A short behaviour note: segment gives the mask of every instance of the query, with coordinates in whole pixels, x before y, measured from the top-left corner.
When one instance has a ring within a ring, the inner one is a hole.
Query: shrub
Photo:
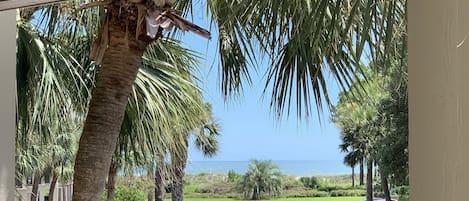
[[[350,196],[348,197],[357,196],[366,196],[366,191],[362,190],[334,190],[330,192],[330,196],[335,197]]]
[[[396,187],[395,190],[396,194],[398,194],[400,196],[408,196],[409,194],[409,187],[407,186],[398,186],[400,187]]]
[[[290,198],[294,198],[311,197],[328,197],[329,195],[329,193],[321,191],[313,190],[307,190],[303,191],[289,191],[285,193],[284,197]]]
[[[115,190],[115,201],[146,201],[147,197],[146,199],[145,193],[141,190],[134,188],[123,186],[117,186]],[[106,192],[102,194],[101,200],[104,201],[105,201],[107,196]]]
[[[196,187],[194,191],[196,193],[211,193],[214,191],[209,187],[211,186],[205,185],[201,185],[197,187]]]
[[[331,184],[321,184],[317,189],[321,191],[325,191],[330,192],[336,190],[351,190],[364,189],[359,187],[354,188],[353,189],[351,185],[347,185]]]
[[[241,177],[241,175],[237,173],[233,170],[229,170],[228,175],[228,181],[231,182],[237,182],[240,177]]]
[[[372,194],[376,197],[384,197],[384,193],[380,191],[377,191]]]
[[[221,182],[216,182],[218,183],[210,184],[202,184],[195,187],[194,192],[197,193],[210,193],[221,194],[225,194],[236,191],[236,187],[235,184],[231,183]]]
[[[293,176],[284,176],[282,180],[283,180],[282,185],[283,183],[283,189],[286,190],[297,189],[301,189],[305,188],[302,182],[301,182]]]
[[[301,184],[302,182],[304,186],[309,188],[314,189],[318,187],[318,179],[315,177],[302,177],[300,178]]]
[[[318,189],[319,191],[323,191],[330,192],[336,190],[345,190],[345,189],[339,186],[335,185],[326,185],[324,186],[319,186]]]
[[[124,186],[133,189],[138,189],[144,191],[142,192],[147,192],[154,189],[154,180],[146,176],[118,176],[116,184],[116,187],[121,186],[121,187]]]

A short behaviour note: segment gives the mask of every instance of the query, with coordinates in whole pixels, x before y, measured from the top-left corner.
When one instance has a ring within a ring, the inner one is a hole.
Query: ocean
[[[289,161],[285,160],[277,161],[273,160],[272,162],[277,165],[284,174],[301,176],[324,175],[351,174],[351,168],[346,166],[340,161],[329,161],[325,160],[309,161]],[[189,161],[186,167],[186,174],[211,173],[221,173],[226,174],[228,171],[233,170],[238,173],[245,173],[251,161]]]

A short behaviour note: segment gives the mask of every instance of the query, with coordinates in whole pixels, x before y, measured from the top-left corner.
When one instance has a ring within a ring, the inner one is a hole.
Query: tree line
[[[367,198],[373,197],[373,167],[377,167],[380,178],[378,183],[381,183],[381,188],[386,199],[390,201],[390,192],[389,187],[406,186],[409,184],[408,156],[408,102],[407,79],[407,65],[399,66],[403,63],[395,63],[384,71],[373,71],[369,66],[363,66],[363,72],[366,73],[366,78],[357,79],[348,91],[342,92],[339,96],[338,104],[334,106],[332,120],[341,130],[341,138],[342,142],[339,146],[340,150],[346,153],[344,159],[344,163],[352,168],[352,182],[354,182],[354,167],[359,165],[360,169],[360,185],[364,185],[364,163],[366,163],[367,171],[366,179],[367,193]]]

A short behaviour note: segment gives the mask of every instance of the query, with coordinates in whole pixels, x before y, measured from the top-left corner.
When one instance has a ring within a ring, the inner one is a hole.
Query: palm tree
[[[26,175],[33,175],[33,184],[31,200],[36,200],[40,181],[45,174],[53,173],[50,194],[54,194],[55,185],[60,175],[64,181],[67,180],[63,170],[59,175],[57,168],[72,165],[74,156],[74,140],[78,134],[71,129],[79,119],[77,118],[86,103],[88,93],[85,80],[81,76],[84,70],[68,50],[57,44],[34,27],[31,22],[35,9],[25,9],[18,12],[17,23],[18,28],[17,43],[17,135],[16,141],[17,153],[16,158],[17,176],[19,181]]]
[[[194,127],[190,124],[194,111],[180,109],[189,105],[196,110],[203,107],[201,104],[199,107],[190,95],[188,90],[198,91],[199,90],[192,82],[191,68],[195,63],[195,53],[181,47],[177,41],[166,40],[153,44],[144,57],[144,67],[141,68],[133,92],[133,97],[127,111],[126,115],[131,123],[124,124],[123,135],[128,138],[134,138],[135,136],[128,133],[138,133],[142,135],[158,130],[163,131],[165,124],[162,120],[167,116],[179,119],[190,127]],[[158,146],[162,146],[161,142],[165,135],[148,135],[152,137],[148,144],[157,143]],[[53,194],[58,177],[57,169],[53,175],[50,192]],[[58,149],[63,144],[57,143],[52,143],[54,154],[57,158]],[[86,48],[82,48],[77,51],[73,52],[75,55],[86,54]],[[115,175],[117,166],[115,163],[110,169],[111,175]],[[66,44],[74,41],[67,41],[67,43],[61,43],[61,45],[75,46],[80,44]],[[108,183],[109,190],[113,188],[113,184],[112,179]],[[30,18],[35,11],[26,10]],[[73,56],[66,56],[72,62],[77,62],[73,58]],[[88,61],[85,59],[80,62],[90,65]],[[26,44],[23,49],[31,51]],[[137,145],[130,145],[132,149]],[[66,31],[58,34],[67,34]],[[61,47],[55,44],[58,50]],[[48,56],[45,52],[42,56]],[[145,139],[145,137],[139,137],[139,139]],[[108,193],[111,197],[114,193]],[[167,139],[172,137],[166,135]],[[133,149],[134,152],[141,151]],[[24,57],[24,54],[17,54]],[[19,61],[24,61],[22,57]],[[153,146],[152,150],[157,150]],[[52,165],[52,170],[56,165]],[[39,56],[38,60],[43,59]],[[70,71],[75,70],[71,67]],[[30,65],[24,65],[26,68]],[[171,145],[164,145],[168,147]],[[111,176],[109,178],[115,178]]]
[[[205,106],[205,110],[199,114],[200,120],[200,124],[196,128],[191,131],[195,136],[195,143],[196,148],[202,151],[203,155],[207,157],[211,157],[215,155],[219,148],[218,141],[218,137],[220,134],[220,130],[219,125],[214,118],[212,112],[212,108],[210,104],[206,102]],[[171,151],[171,162],[172,196],[172,201],[183,201],[184,179],[185,174],[184,170],[186,166],[188,158],[188,149],[189,131],[186,136],[182,136],[186,138],[181,140],[182,144],[181,144],[183,151]],[[163,196],[157,194],[158,199]],[[157,185],[158,186],[164,186],[162,185]],[[162,192],[161,190],[158,192]]]
[[[73,164],[78,143],[79,129],[76,128],[77,126],[71,122],[68,126],[70,131],[57,135],[51,143],[50,148],[49,167],[51,171],[52,176],[52,180],[50,182],[49,192],[49,196],[48,201],[54,201],[54,194],[57,183],[60,179],[61,183],[64,184],[72,179],[73,171]]]
[[[155,186],[154,191],[155,201],[164,201],[165,185],[166,176],[167,170],[167,166],[165,159],[165,155],[161,154],[157,156],[157,168],[155,168],[154,175],[154,182]],[[149,200],[147,201],[154,201],[149,198]]]
[[[266,161],[252,160],[249,166],[247,172],[243,176],[240,183],[244,196],[247,199],[250,195],[252,200],[260,200],[262,197],[262,193],[268,193],[268,197],[274,196],[275,197],[280,194],[281,186],[281,174],[278,167],[270,161]]]
[[[193,52],[177,46],[177,41],[161,41],[152,45],[152,48],[147,51],[144,57],[144,61],[136,80],[131,97],[127,106],[123,124],[114,156],[109,171],[107,187],[107,192],[108,200],[113,200],[114,195],[113,191],[115,184],[115,179],[118,168],[123,168],[123,164],[127,165],[126,169],[130,172],[137,168],[145,167],[149,167],[149,171],[153,169],[154,161],[159,159],[161,155],[164,155],[169,148],[180,151],[176,145],[180,142],[175,140],[173,134],[169,132],[170,128],[164,127],[168,124],[162,120],[177,122],[183,127],[191,128],[199,121],[196,115],[202,112],[204,107],[200,99],[199,90],[193,83],[193,77],[190,69],[195,61]]]
[[[346,153],[346,155],[344,158],[344,164],[345,164],[351,167],[354,172],[354,166],[358,163],[360,164],[359,185],[364,185],[364,167],[363,163],[365,156],[364,154],[365,152],[362,140],[360,140],[360,125],[357,125],[355,121],[351,118],[350,114],[352,114],[358,105],[354,103],[350,102],[343,102],[348,100],[344,99],[344,95],[342,95],[337,106],[333,108],[333,114],[331,120],[336,123],[337,126],[342,129],[341,132],[341,138],[342,142],[339,146],[340,151]],[[352,174],[352,179],[354,177],[353,172]],[[354,179],[353,179],[352,183],[354,184]]]
[[[346,152],[351,151],[345,157],[358,157],[359,161],[365,158],[367,169],[367,200],[372,200],[373,186],[372,188],[373,176],[373,165],[376,161],[375,152],[379,146],[376,142],[380,134],[378,127],[373,123],[376,118],[377,112],[376,105],[382,98],[387,96],[384,89],[385,78],[378,72],[373,71],[368,67],[362,67],[361,71],[368,80],[356,81],[347,92],[341,93],[339,103],[334,107],[332,120],[342,131],[342,138],[343,144],[340,145],[341,150]]]
[[[257,53],[270,56],[272,65],[268,68],[266,88],[272,88],[271,105],[279,117],[288,109],[291,102],[298,104],[297,116],[309,116],[314,102],[319,109],[323,106],[322,99],[329,107],[330,103],[325,83],[325,71],[331,72],[345,90],[354,76],[354,65],[359,64],[365,44],[369,46],[371,59],[386,63],[391,56],[399,55],[403,48],[396,41],[405,41],[405,23],[406,0],[387,1],[361,0],[337,1],[319,0],[306,1],[305,6],[303,1],[284,1],[280,0],[260,1],[239,0],[236,2],[207,0],[207,6],[218,33],[218,37],[223,94],[227,96],[239,92],[245,80],[249,82],[248,66],[256,63]],[[78,201],[85,200],[97,200],[104,187],[105,179],[116,144],[130,91],[136,76],[145,49],[153,41],[160,38],[162,29],[171,27],[171,21],[184,30],[193,30],[206,37],[208,33],[175,15],[175,11],[185,11],[192,10],[192,0],[179,0],[172,5],[173,1],[151,0],[112,0],[91,2],[107,8],[102,10],[102,23],[93,23],[101,26],[92,56],[98,63],[102,64],[93,94],[80,143],[75,165],[74,188],[74,199]],[[80,26],[68,26],[74,29]],[[174,6],[175,10],[169,9]]]
[[[138,102],[132,102],[129,106],[131,111],[135,111],[139,114],[144,114],[148,112],[154,114],[153,119],[147,119],[151,117],[143,115],[134,121],[137,122],[145,122],[144,118],[151,122],[156,122],[150,125],[152,131],[164,129],[162,122],[155,121],[155,119],[164,119],[163,117],[170,114],[176,118],[184,119],[185,124],[192,121],[188,118],[192,116],[189,110],[181,110],[178,108],[184,108],[184,105],[192,105],[192,108],[197,108],[195,102],[190,100],[191,97],[183,90],[198,90],[190,79],[192,79],[188,74],[192,70],[188,69],[195,63],[195,54],[177,45],[177,41],[167,41],[153,45],[155,51],[148,51],[147,55],[145,58],[144,68],[140,69],[142,71],[136,83],[137,88],[134,92],[134,96],[133,100],[141,100]],[[50,164],[54,170],[50,193],[53,194],[60,171],[55,170],[57,164]],[[59,149],[63,144],[52,142],[53,155],[55,160],[64,157],[57,157]],[[146,110],[136,111],[147,101],[154,104],[150,107],[154,110]],[[24,35],[28,36],[31,31],[23,33],[20,29],[20,39],[32,41]],[[76,62],[72,56],[66,57],[62,56],[58,58],[70,59],[70,61],[64,60],[65,64]],[[28,45],[20,46],[20,50],[26,50],[34,53],[34,49],[30,50]],[[22,58],[18,61],[24,61],[25,54],[21,52],[17,55]],[[175,100],[180,100],[178,104],[169,105],[167,101],[172,101],[173,104]],[[87,51],[84,48],[74,53],[82,54]],[[153,142],[159,140],[163,136],[155,135]],[[28,63],[23,65],[19,65],[19,67],[28,67],[33,64]],[[142,132],[142,130],[134,129],[129,132]],[[26,13],[31,17],[34,11],[31,11]],[[141,123],[136,123],[136,127],[142,127]],[[70,71],[75,70],[72,66],[68,66]],[[38,93],[38,96],[47,95],[43,93]],[[48,56],[46,52],[39,56]],[[46,50],[53,53],[55,49]],[[55,45],[55,48],[59,50],[60,46]],[[35,181],[34,187],[39,184]],[[148,86],[153,86],[153,88],[148,89]],[[20,28],[24,28],[23,22]],[[181,114],[187,116],[182,118]],[[40,57],[36,60],[44,59]],[[159,59],[149,59],[157,57]],[[40,116],[42,112],[37,112]],[[135,118],[136,116],[128,115]],[[35,191],[32,195],[36,195]],[[56,69],[53,66],[52,70]],[[59,79],[64,79],[60,76]],[[203,109],[203,106],[198,107]],[[35,165],[37,170],[38,165]],[[112,193],[107,194],[112,196]],[[158,68],[153,70],[156,66]],[[75,89],[74,91],[80,91]],[[16,147],[21,148],[21,146]]]
[[[47,158],[47,153],[42,152],[45,143],[36,137],[31,137],[26,140],[16,140],[16,176],[17,180],[22,181],[26,176],[31,176],[33,184],[30,199],[36,199],[38,190],[39,181],[46,166],[46,162],[45,158]],[[23,133],[18,132],[18,137],[22,137]]]
[[[355,166],[357,165],[358,161],[358,157],[356,155],[357,152],[352,151],[348,153],[347,154],[344,158],[344,164],[352,168],[352,178],[351,176],[352,184],[352,188],[356,187],[355,186]]]

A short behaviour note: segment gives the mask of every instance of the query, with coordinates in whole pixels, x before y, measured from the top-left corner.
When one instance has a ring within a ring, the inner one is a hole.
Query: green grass
[[[363,199],[363,197],[322,197],[320,198],[287,198],[271,199],[268,201],[359,201]],[[184,198],[185,201],[242,201],[237,199],[221,198]]]

